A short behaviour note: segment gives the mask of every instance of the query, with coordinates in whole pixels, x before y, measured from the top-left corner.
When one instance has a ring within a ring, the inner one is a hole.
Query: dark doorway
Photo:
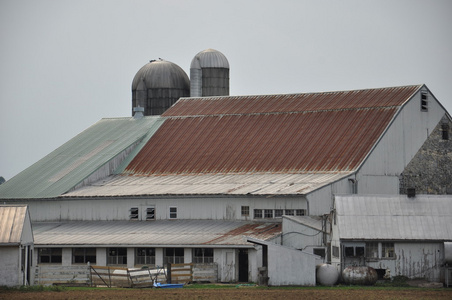
[[[248,271],[249,267],[248,260],[248,250],[246,249],[239,249],[239,257],[238,261],[239,265],[239,282],[248,282]]]

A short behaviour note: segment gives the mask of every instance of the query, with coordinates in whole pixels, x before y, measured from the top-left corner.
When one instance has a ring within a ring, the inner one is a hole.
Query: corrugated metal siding
[[[377,196],[336,196],[335,199],[338,225],[341,239],[370,239],[403,240],[452,240],[452,197],[448,196],[438,196],[418,195],[414,198],[408,198],[404,195],[396,196],[389,196],[379,195]]]
[[[0,186],[0,199],[19,198],[39,198],[56,197],[68,191],[133,144],[145,138],[154,124],[160,124],[157,117],[146,117],[141,119],[127,118],[103,119],[66,143],[39,161]]]
[[[24,224],[26,217],[27,209],[27,205],[19,206],[4,206],[0,205],[0,245],[9,244],[20,244],[23,230],[24,230]]]
[[[120,221],[110,222],[106,221],[90,222],[37,223],[33,223],[34,229],[35,245],[133,245],[165,246],[176,245],[249,245],[244,237],[249,236],[265,240],[273,238],[281,233],[281,225],[277,223],[258,223],[231,221],[195,220],[163,220],[143,222]]]

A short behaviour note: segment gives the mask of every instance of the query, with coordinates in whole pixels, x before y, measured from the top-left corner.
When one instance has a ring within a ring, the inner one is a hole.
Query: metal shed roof
[[[137,119],[133,118],[119,118],[103,119],[96,123],[31,166],[0,186],[0,199],[23,198],[39,198],[56,197],[70,190],[94,172],[131,146],[149,138],[151,133],[158,127],[162,120],[157,117],[146,117]]]
[[[63,197],[83,197],[108,196],[112,197],[119,196],[185,195],[281,195],[306,194],[329,183],[334,182],[350,174],[344,171],[339,173],[309,174],[212,174],[186,175],[149,176],[145,177],[116,175],[97,182],[91,185],[77,189],[62,196]]]
[[[200,246],[250,246],[243,237],[250,236],[263,240],[267,240],[278,236],[281,231],[281,223],[260,223],[233,221],[203,220],[158,220],[156,221],[113,221],[73,222],[51,223],[33,223],[36,246],[50,245],[67,246],[75,245],[94,246],[141,246],[185,246],[189,245]]]
[[[0,205],[0,245],[10,245],[12,244],[17,245],[21,243],[22,233],[24,229],[27,211],[27,205],[7,205],[9,206]]]
[[[353,195],[349,196],[335,196],[335,204],[337,216],[337,223],[340,239],[379,240],[431,240],[448,241],[452,240],[452,196],[416,195],[416,198],[409,198],[405,195],[400,195],[390,196],[384,195],[368,196]]]

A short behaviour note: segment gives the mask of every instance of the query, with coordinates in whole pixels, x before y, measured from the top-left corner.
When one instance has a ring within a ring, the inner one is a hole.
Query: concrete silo
[[[181,97],[188,97],[190,94],[190,82],[186,73],[177,65],[171,62],[160,59],[158,60],[152,60],[141,68],[136,74],[132,83],[132,109],[139,106],[144,108],[144,115],[160,115],[165,111]]]
[[[193,59],[190,66],[190,97],[217,96],[229,96],[229,63],[225,56],[219,51],[212,49],[208,49],[198,53]]]

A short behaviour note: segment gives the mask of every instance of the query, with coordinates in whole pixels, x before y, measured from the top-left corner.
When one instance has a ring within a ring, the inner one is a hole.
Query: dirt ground
[[[384,289],[349,288],[345,289],[331,288],[301,288],[303,289],[289,288],[282,289],[270,288],[267,289],[248,287],[239,288],[199,289],[190,289],[186,288],[178,289],[108,289],[70,290],[46,292],[34,292],[0,291],[0,299],[44,299],[48,300],[53,299],[257,299],[261,300],[268,299],[283,299],[287,300],[294,299],[364,299],[368,300],[375,299],[381,300],[386,299],[452,299],[452,289],[448,288],[434,289],[410,288]]]

